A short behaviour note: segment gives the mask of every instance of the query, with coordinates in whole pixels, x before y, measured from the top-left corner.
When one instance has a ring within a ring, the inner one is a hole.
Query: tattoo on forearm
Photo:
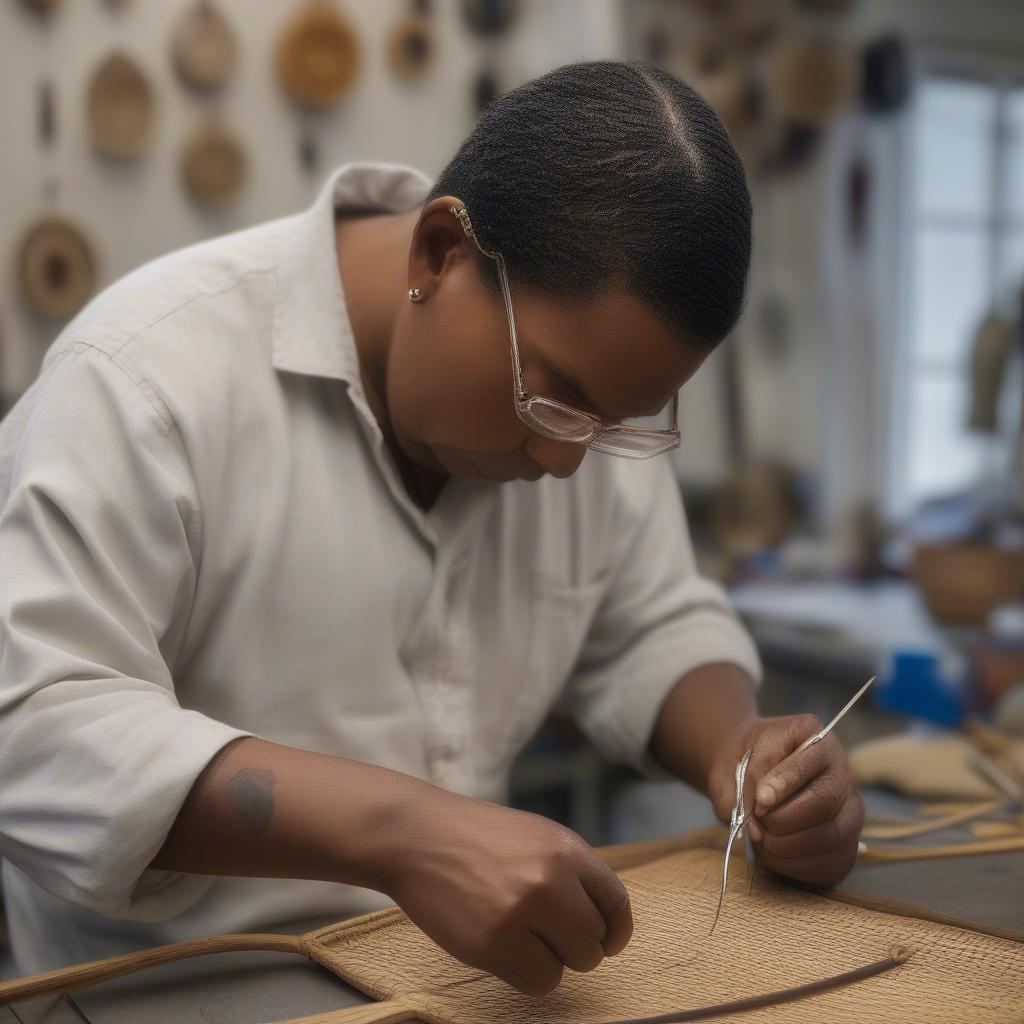
[[[242,768],[227,781],[222,788],[232,806],[251,830],[256,833],[263,833],[270,824],[275,805],[272,791],[275,781],[273,773],[269,770]]]

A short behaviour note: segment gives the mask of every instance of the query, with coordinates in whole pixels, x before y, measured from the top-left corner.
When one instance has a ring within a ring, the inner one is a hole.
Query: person
[[[634,929],[626,887],[584,839],[555,821],[507,806],[509,765],[560,699],[603,754],[653,777],[680,779],[706,793],[724,820],[734,800],[734,768],[751,740],[752,839],[765,867],[812,884],[834,883],[852,866],[863,810],[836,738],[794,753],[821,724],[809,716],[758,717],[759,656],[718,586],[698,575],[668,451],[678,443],[676,395],[737,321],[750,261],[751,203],[741,163],[724,127],[692,88],[647,62],[596,61],[559,67],[492,102],[436,181],[403,164],[355,161],[337,169],[310,210],[175,252],[137,269],[93,300],[47,349],[38,376],[0,425],[0,852],[15,967],[24,974],[206,934],[289,930],[395,904],[450,954],[532,994],[552,991],[567,969],[586,972],[626,946]]]

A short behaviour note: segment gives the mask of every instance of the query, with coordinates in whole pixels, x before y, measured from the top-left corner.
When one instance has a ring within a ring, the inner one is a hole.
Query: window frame
[[[916,190],[919,186],[917,136],[921,86],[927,79],[972,80],[991,86],[996,92],[996,119],[991,143],[995,154],[991,171],[993,200],[986,232],[987,274],[990,286],[985,308],[1004,308],[1000,267],[1011,233],[1024,231],[1024,216],[1012,221],[1008,214],[1009,198],[1008,160],[1009,96],[1014,89],[1024,89],[1024,61],[1003,55],[922,45],[915,54],[913,73],[914,89],[899,136],[896,164],[899,168],[900,217],[891,244],[896,248],[888,260],[897,272],[889,279],[894,344],[886,364],[887,381],[881,382],[889,426],[889,438],[883,470],[883,501],[890,516],[903,517],[926,497],[911,488],[912,403],[910,399],[914,373],[920,357],[913,351],[914,309],[916,281],[914,247],[918,230],[930,222],[917,208]],[[1013,457],[1012,440],[1004,455],[1008,466]]]

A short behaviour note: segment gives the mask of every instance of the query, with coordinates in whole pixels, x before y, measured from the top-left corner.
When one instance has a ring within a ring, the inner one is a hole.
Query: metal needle
[[[807,739],[797,748],[797,752],[821,741],[846,714],[877,678],[872,676],[828,724],[820,731]]]

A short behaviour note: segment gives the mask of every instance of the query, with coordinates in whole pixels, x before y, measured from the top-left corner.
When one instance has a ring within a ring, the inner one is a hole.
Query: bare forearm
[[[663,768],[703,792],[707,792],[708,775],[713,757],[720,744],[743,723],[758,716],[752,680],[743,670],[734,664],[718,663],[699,667],[681,678],[663,705],[649,744],[650,754]]]
[[[430,784],[399,772],[345,758],[314,753],[247,736],[229,744],[219,752],[196,781],[160,851],[149,865],[153,868],[203,874],[318,879],[379,888],[388,855],[389,823],[407,814],[418,788],[432,788]]]

